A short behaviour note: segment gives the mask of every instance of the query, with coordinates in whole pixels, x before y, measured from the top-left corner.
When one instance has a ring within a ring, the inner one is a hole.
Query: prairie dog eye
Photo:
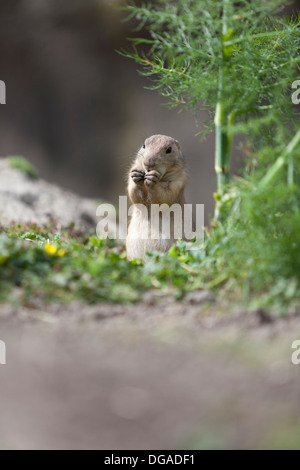
[[[145,144],[144,145],[143,143],[142,148],[145,149]]]
[[[167,154],[172,152],[172,147],[171,146],[167,148],[166,151]]]

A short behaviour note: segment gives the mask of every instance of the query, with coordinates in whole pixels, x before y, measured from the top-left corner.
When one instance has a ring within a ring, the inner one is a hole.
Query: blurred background
[[[215,179],[213,165],[213,152],[214,138],[212,134],[203,143],[196,135],[207,116],[200,113],[197,125],[192,114],[169,110],[163,106],[164,99],[154,92],[143,89],[149,82],[137,73],[137,65],[115,52],[129,45],[126,39],[130,35],[133,23],[122,23],[125,14],[112,8],[114,4],[122,4],[121,0],[3,0],[0,4],[0,42],[1,80],[5,81],[7,88],[7,105],[0,107],[0,156],[23,155],[35,165],[43,178],[55,182],[84,196],[104,199],[117,203],[119,195],[126,194],[126,174],[136,151],[146,137],[156,133],[171,135],[179,140],[186,158],[190,176],[187,198],[189,202],[205,203],[206,219],[213,210],[212,194],[215,188]],[[241,164],[241,158],[236,152],[234,167],[236,171]],[[288,7],[287,12],[300,8],[300,0]]]

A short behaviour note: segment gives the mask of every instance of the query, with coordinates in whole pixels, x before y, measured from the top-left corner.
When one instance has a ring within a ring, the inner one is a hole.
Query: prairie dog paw
[[[158,171],[154,170],[150,170],[144,175],[146,185],[149,186],[153,185],[158,182],[161,176],[161,175]]]
[[[132,179],[135,183],[138,183],[143,181],[145,176],[145,172],[142,170],[135,168],[130,171],[130,175]]]

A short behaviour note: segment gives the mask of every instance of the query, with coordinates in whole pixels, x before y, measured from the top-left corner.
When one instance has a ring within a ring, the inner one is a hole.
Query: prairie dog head
[[[156,169],[158,171],[163,175],[167,172],[171,172],[173,168],[178,170],[178,167],[184,167],[184,161],[180,146],[178,141],[171,137],[162,135],[154,135],[146,139],[144,143],[138,152],[137,156],[140,160],[144,168],[145,172]]]

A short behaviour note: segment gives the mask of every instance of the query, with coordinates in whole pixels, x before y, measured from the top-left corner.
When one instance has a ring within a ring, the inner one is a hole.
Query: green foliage
[[[279,313],[286,313],[288,305],[296,303],[299,309],[300,303],[300,258],[299,251],[300,209],[299,205],[300,191],[298,184],[286,186],[286,170],[277,177],[276,185],[261,186],[259,175],[254,172],[246,181],[237,181],[235,196],[229,203],[227,220],[212,229],[206,245],[207,254],[206,261],[209,265],[209,270],[212,277],[221,271],[226,279],[223,286],[224,292],[229,297],[241,300],[249,305],[254,307],[261,306],[272,307]]]
[[[192,252],[186,250],[185,242],[179,242],[167,253],[149,252],[149,260],[145,264],[139,260],[127,261],[124,247],[111,240],[102,240],[90,235],[78,232],[71,227],[60,234],[53,231],[51,227],[24,226],[15,226],[8,229],[3,229],[0,238],[0,297],[2,301],[10,298],[11,289],[18,287],[20,291],[19,300],[23,302],[32,297],[65,302],[80,298],[88,303],[101,302],[131,303],[141,300],[143,293],[150,289],[158,289],[161,294],[173,295],[175,299],[182,299],[187,292],[201,288],[212,288],[223,281],[223,276],[213,279],[205,270],[199,269],[199,265],[205,258],[203,251]]]
[[[23,157],[19,156],[10,156],[7,158],[11,168],[16,169],[17,169],[33,179],[38,179],[39,175],[36,169],[28,160]]]
[[[186,290],[186,283],[192,278],[186,268],[187,257],[181,256],[182,248],[174,249],[171,256],[155,253],[151,254],[151,261],[144,266],[143,262],[138,260],[128,261],[123,247],[110,240],[103,240],[78,232],[71,227],[62,233],[54,233],[50,227],[24,226],[16,226],[8,229],[3,229],[0,238],[0,298],[4,300],[8,299],[12,289],[16,287],[20,288],[20,301],[24,302],[27,298],[39,297],[45,300],[69,301],[80,298],[90,303],[99,302],[113,302],[130,303],[138,301],[146,290],[156,288],[163,292],[172,292],[176,298],[182,297]]]
[[[155,83],[152,88],[157,90],[168,99],[170,106],[182,106],[188,108],[204,107],[213,114],[220,99],[219,92],[220,70],[223,74],[222,87],[222,100],[226,108],[226,113],[235,113],[238,120],[255,113],[259,116],[264,116],[268,106],[283,111],[291,100],[285,100],[299,64],[299,18],[290,21],[274,15],[281,9],[282,2],[278,0],[258,0],[237,2],[233,0],[178,0],[174,2],[159,0],[141,6],[129,5],[123,9],[129,12],[128,19],[135,17],[139,23],[139,30],[146,29],[151,39],[132,38],[133,48],[132,52],[124,52],[127,57],[131,57],[142,66],[141,73],[153,79]],[[226,9],[226,17],[224,20],[224,9]]]
[[[251,191],[249,181],[238,181],[228,205],[227,224],[217,224],[206,237],[204,250],[188,251],[185,242],[177,242],[168,253],[151,252],[146,263],[138,260],[128,261],[123,247],[113,241],[97,239],[91,234],[84,234],[71,227],[61,233],[53,232],[52,227],[16,226],[2,231],[0,238],[0,300],[4,301],[11,298],[12,289],[18,288],[19,294],[13,296],[14,301],[24,303],[32,297],[47,301],[69,302],[75,299],[81,299],[89,303],[101,302],[132,303],[140,300],[146,291],[156,289],[162,294],[172,295],[174,299],[181,300],[187,293],[202,289],[212,289],[221,299],[250,307],[265,306],[280,314],[286,313],[289,305],[296,304],[300,306],[300,260],[298,236],[300,232],[299,188],[294,186],[287,191],[283,180],[271,191],[256,186],[256,191]]]
[[[191,109],[196,113],[199,108],[206,109],[210,117],[205,128],[199,134],[204,136],[215,127],[216,138],[215,149],[215,168],[217,175],[219,195],[221,199],[226,191],[230,175],[230,164],[234,134],[246,134],[251,143],[252,149],[259,150],[263,145],[272,144],[275,135],[283,142],[287,142],[297,130],[297,117],[291,101],[291,85],[297,76],[300,60],[300,18],[286,19],[277,15],[282,8],[282,2],[278,0],[254,0],[250,1],[220,0],[179,0],[172,2],[160,0],[154,3],[148,2],[140,6],[131,4],[123,8],[129,12],[128,19],[135,18],[139,24],[137,31],[147,30],[149,38],[132,38],[133,47],[131,51],[123,51],[124,55],[134,60],[141,65],[141,73],[155,82],[151,89],[159,91],[168,101],[170,107],[179,106],[183,109]],[[220,208],[217,202],[216,215],[221,221]]]
[[[143,282],[139,277],[138,270],[132,265],[131,270],[125,258],[124,253],[120,253],[118,247],[110,246],[103,241],[88,237],[71,229],[60,234],[51,232],[49,228],[40,228],[35,226],[27,227],[16,226],[10,229],[0,235],[1,268],[0,273],[0,294],[2,299],[6,299],[12,288],[19,286],[23,300],[32,296],[64,301],[80,298],[92,303],[97,301],[120,302],[131,302],[137,299],[139,289],[143,288]]]

